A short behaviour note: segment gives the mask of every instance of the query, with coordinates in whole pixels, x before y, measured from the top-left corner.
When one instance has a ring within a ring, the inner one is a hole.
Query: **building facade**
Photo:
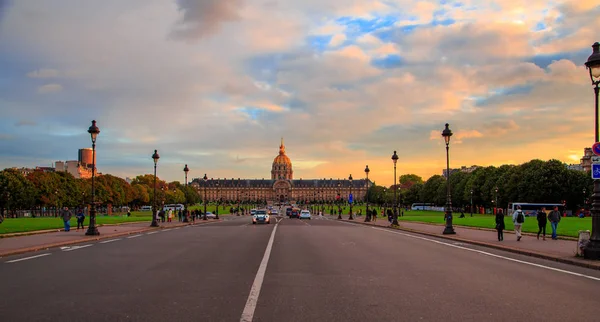
[[[202,199],[212,202],[218,201],[225,202],[246,202],[267,204],[284,203],[304,203],[319,202],[332,203],[338,201],[348,201],[351,193],[354,202],[363,201],[367,190],[373,184],[365,179],[352,180],[344,179],[294,179],[292,163],[286,152],[284,143],[282,138],[278,153],[271,165],[271,179],[243,179],[211,178],[207,180],[196,178],[190,184],[197,189]]]

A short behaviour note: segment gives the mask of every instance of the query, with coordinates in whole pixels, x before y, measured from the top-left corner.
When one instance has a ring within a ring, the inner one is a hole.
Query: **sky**
[[[296,179],[364,177],[365,164],[370,166],[370,178],[379,184],[393,184],[393,150],[398,152],[397,175],[413,173],[426,178],[441,173],[447,160],[442,131],[448,122],[453,133],[450,144],[450,167],[519,164],[534,159],[557,159],[567,163],[579,163],[584,148],[594,144],[594,95],[585,64],[593,43],[600,40],[600,3],[596,0],[555,1],[519,0],[410,1],[406,0],[52,0],[0,0],[0,168],[47,166],[58,160],[77,160],[77,149],[92,146],[87,130],[94,118],[101,131],[96,142],[98,171],[126,178],[153,172],[152,152],[157,149],[160,155],[157,173],[161,179],[184,181],[183,166],[190,166],[189,178],[268,178],[283,136]]]

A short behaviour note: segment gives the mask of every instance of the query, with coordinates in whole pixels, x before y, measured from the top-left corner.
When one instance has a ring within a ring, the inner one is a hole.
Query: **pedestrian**
[[[61,213],[62,218],[64,223],[64,230],[65,232],[69,232],[70,230],[70,220],[72,217],[72,212],[67,208],[69,207],[64,207]]]
[[[181,222],[183,221],[183,213],[181,209],[179,209],[178,214],[178,221]]]
[[[171,222],[173,217],[173,213],[172,209],[169,209],[168,211],[167,218],[167,222]]]
[[[77,214],[76,216],[77,220],[77,232],[79,229],[81,225],[82,230],[83,229],[85,229],[84,226],[85,215],[83,211],[83,209],[80,209]]]
[[[557,226],[561,219],[561,215],[558,209],[558,206],[555,206],[553,212],[552,210],[548,216],[548,220],[550,221],[552,230],[552,238],[553,240],[557,240]]]
[[[543,233],[542,238],[543,236],[543,240],[545,240],[546,231],[547,219],[547,215],[545,207],[541,207],[541,208],[537,213],[538,230],[537,237],[538,241],[541,233]]]
[[[377,218],[377,213],[379,212],[375,209],[372,209],[371,212],[371,220],[374,222],[376,222]]]
[[[505,228],[504,216],[503,211],[502,209],[498,209],[496,213],[495,220],[497,233],[498,235],[498,241],[503,241],[503,231]]]
[[[517,206],[517,210],[513,213],[512,218],[514,226],[515,233],[517,237],[517,241],[520,241],[522,237],[521,232],[522,225],[525,221],[525,217],[522,211],[520,206]]]
[[[161,222],[165,223],[163,222],[165,222],[165,218],[166,214],[164,210],[165,209],[162,209],[159,211],[159,215],[161,219]]]

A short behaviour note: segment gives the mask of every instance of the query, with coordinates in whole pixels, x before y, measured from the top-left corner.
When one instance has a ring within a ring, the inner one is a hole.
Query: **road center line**
[[[118,239],[114,239],[98,242],[101,244],[109,243],[121,240],[121,238],[116,238]]]
[[[268,243],[262,260],[259,267],[251,289],[245,306],[241,317],[240,322],[251,322],[253,318],[262,285],[267,266],[270,256],[274,239],[278,224],[275,224],[274,228],[272,232]]]
[[[502,259],[519,263],[536,267],[554,271],[567,274],[581,277],[591,279],[591,280],[600,281],[600,278],[556,268],[539,264],[534,263],[516,259],[495,254],[479,250],[456,245],[431,239],[424,237],[393,231],[388,230],[379,228],[371,227],[371,228],[387,232],[401,235],[413,238],[428,241],[439,244],[464,250],[473,252],[488,256]]]
[[[137,235],[129,236],[127,237],[128,239],[140,237],[143,235],[139,234]]]
[[[13,263],[23,261],[40,257],[51,255],[51,253],[44,253],[46,254],[41,254],[33,256],[22,258],[14,260],[8,261],[5,263]]]

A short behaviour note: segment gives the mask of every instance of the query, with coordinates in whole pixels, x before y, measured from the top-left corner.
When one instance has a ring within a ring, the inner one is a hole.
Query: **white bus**
[[[510,202],[508,205],[507,214],[504,215],[511,215],[517,210],[517,206],[520,206],[523,213],[527,216],[537,216],[537,211],[544,207],[547,213],[553,210],[556,205],[562,214],[564,207],[562,203],[537,203],[515,202]]]
[[[432,210],[435,205],[436,204],[430,203],[413,203],[411,206],[411,210]]]
[[[163,208],[164,211],[172,210],[176,211],[183,210],[181,211],[185,210],[185,208],[183,204],[165,204]]]

